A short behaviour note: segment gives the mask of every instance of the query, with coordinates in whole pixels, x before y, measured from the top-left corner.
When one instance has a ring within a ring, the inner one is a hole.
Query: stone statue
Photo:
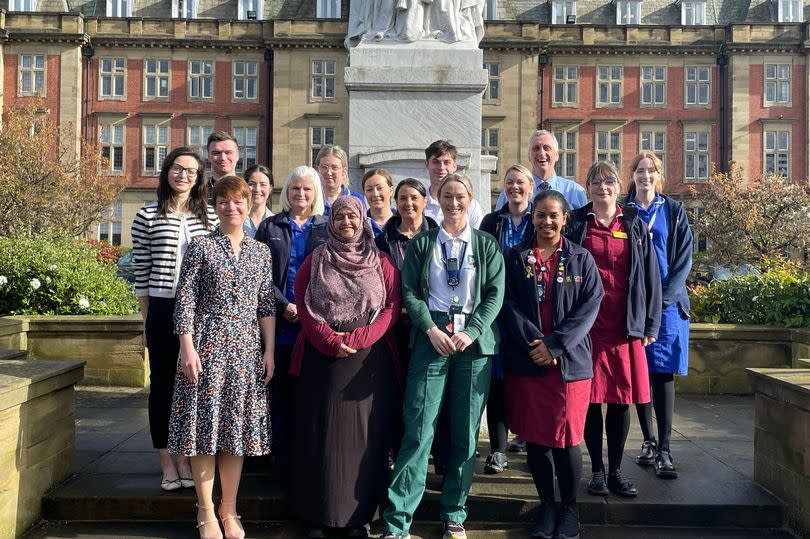
[[[477,47],[484,35],[483,15],[486,0],[352,0],[350,4],[349,17],[349,28],[345,43],[346,48],[350,48],[361,42],[414,42],[424,40],[436,40],[448,43],[469,42]]]

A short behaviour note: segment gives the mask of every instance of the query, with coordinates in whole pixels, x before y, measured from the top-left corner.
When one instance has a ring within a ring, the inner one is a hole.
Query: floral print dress
[[[228,237],[217,228],[211,235],[192,239],[184,259],[178,284],[174,317],[176,334],[191,334],[203,368],[196,384],[191,383],[181,371],[177,370],[170,423],[168,449],[171,453],[189,456],[212,454],[223,451],[236,455],[262,455],[270,452],[271,435],[268,390],[263,381],[262,353],[258,319],[275,315],[271,262],[271,253],[267,246],[246,237],[242,240],[240,256],[235,256]]]

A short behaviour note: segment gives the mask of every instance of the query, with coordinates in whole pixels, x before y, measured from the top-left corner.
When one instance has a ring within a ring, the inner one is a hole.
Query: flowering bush
[[[97,260],[100,262],[106,262],[115,263],[120,259],[124,252],[122,248],[117,246],[112,245],[108,242],[104,241],[100,241],[93,239],[86,239],[85,241],[90,245],[97,249]]]
[[[136,312],[137,302],[131,285],[116,276],[115,264],[98,261],[99,248],[80,241],[67,238],[32,237],[0,237],[0,315],[21,314],[129,314]]]

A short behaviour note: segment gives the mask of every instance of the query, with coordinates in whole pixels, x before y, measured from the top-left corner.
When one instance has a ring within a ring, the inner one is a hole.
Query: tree
[[[759,265],[764,257],[776,257],[789,258],[804,254],[810,246],[810,195],[807,188],[778,175],[766,174],[749,181],[745,179],[739,167],[733,163],[728,173],[720,173],[715,168],[700,193],[692,186],[692,195],[700,200],[704,209],[702,216],[694,225],[697,231],[709,239],[710,255],[724,264],[736,265],[746,263]]]
[[[105,171],[109,169],[96,144],[85,143],[78,154],[75,146],[76,140],[70,126],[59,127],[48,112],[34,104],[24,108],[10,108],[5,112],[0,130],[0,236],[15,236],[39,234],[79,236],[109,208],[127,184],[126,176],[114,176]]]

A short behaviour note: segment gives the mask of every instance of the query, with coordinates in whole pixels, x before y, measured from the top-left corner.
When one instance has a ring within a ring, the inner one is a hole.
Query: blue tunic
[[[283,284],[285,297],[290,302],[295,303],[294,292],[294,282],[297,271],[307,256],[306,247],[312,228],[312,219],[307,220],[303,226],[299,226],[292,218],[288,217],[291,228],[290,258],[287,282]],[[293,346],[300,330],[300,324],[288,323],[279,312],[277,321],[276,344]]]

